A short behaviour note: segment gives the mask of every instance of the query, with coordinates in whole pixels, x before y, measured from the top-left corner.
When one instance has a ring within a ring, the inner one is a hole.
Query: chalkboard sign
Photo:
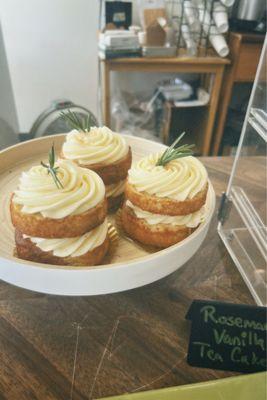
[[[114,27],[128,29],[131,24],[132,20],[132,3],[130,2],[114,1],[110,2],[106,2],[105,5],[106,24],[112,23],[116,26]]]
[[[257,306],[241,305],[212,301],[194,300],[186,316],[186,318],[192,321],[191,332],[187,360],[190,365],[207,368],[236,371],[245,373],[262,371],[266,370],[266,332],[267,328],[266,317],[266,308]]]

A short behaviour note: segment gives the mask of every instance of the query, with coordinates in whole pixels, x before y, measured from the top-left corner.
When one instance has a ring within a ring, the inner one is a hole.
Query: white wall
[[[68,98],[76,103],[84,106],[96,113],[97,105],[97,37],[99,0],[0,0],[0,16],[17,111],[20,131],[25,132],[29,130],[36,117],[49,105],[51,101],[60,98]]]
[[[0,23],[0,150],[10,145],[14,144],[18,142],[18,123],[15,105],[13,93],[9,71],[7,61],[6,55],[5,48],[2,35],[1,22]]]
[[[18,133],[18,124],[12,87],[8,66],[6,53],[3,38],[1,26],[1,21],[0,24],[0,119],[4,120],[10,127],[14,132]],[[0,132],[0,138],[2,133]]]
[[[51,101],[61,98],[66,98],[86,107],[97,114],[97,88],[98,84],[97,67],[97,37],[99,6],[100,0],[0,0],[0,21],[2,28],[17,112],[20,132],[27,132],[40,113],[50,105]],[[114,84],[129,92],[147,91],[147,97],[152,96],[158,81],[172,75],[160,74],[139,74],[119,73]],[[133,15],[134,23],[138,23],[138,15],[137,0],[133,0]],[[1,101],[4,93],[0,93]]]

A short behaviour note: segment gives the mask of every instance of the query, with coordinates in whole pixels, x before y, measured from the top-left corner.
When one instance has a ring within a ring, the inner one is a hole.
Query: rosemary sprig
[[[185,132],[183,132],[172,144],[169,148],[168,147],[159,159],[156,164],[156,166],[164,166],[171,161],[175,159],[176,159],[193,155],[193,151],[191,150],[195,145],[193,144],[189,145],[187,144],[177,147],[176,146],[181,139],[182,139],[185,134]]]
[[[48,174],[50,173],[58,189],[61,188],[63,188],[63,186],[59,179],[57,175],[58,169],[60,167],[55,167],[55,155],[54,144],[53,144],[51,149],[50,149],[48,157],[49,165],[44,163],[45,162],[41,161],[41,165],[45,168],[47,169]]]
[[[82,118],[77,115],[77,113],[73,112],[72,112],[69,108],[67,112],[63,112],[63,110],[60,114],[60,117],[68,124],[71,129],[76,129],[79,131],[89,131],[93,121],[90,114],[88,114],[86,118]]]

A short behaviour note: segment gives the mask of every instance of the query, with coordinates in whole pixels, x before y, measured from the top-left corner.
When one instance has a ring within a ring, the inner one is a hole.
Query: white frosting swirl
[[[48,173],[47,169],[40,165],[34,166],[28,171],[22,173],[18,189],[14,193],[13,202],[22,205],[22,212],[29,214],[40,213],[44,217],[59,219],[67,216],[80,214],[94,207],[105,198],[105,187],[103,182],[99,176],[94,172],[88,169],[79,167],[74,163],[68,160],[58,160],[56,167],[58,166],[57,175],[63,187],[58,189],[50,173]]]
[[[114,197],[118,196],[124,192],[124,191],[126,180],[124,180],[126,179],[122,180],[117,183],[112,184],[108,185],[106,185],[106,193],[107,197]]]
[[[139,192],[143,192],[160,197],[165,197],[180,201],[193,198],[194,196],[204,188],[207,183],[207,172],[204,166],[197,158],[190,156],[173,160],[163,167],[164,166],[155,166],[161,154],[157,154],[153,154],[138,161],[128,172],[130,184],[134,185]]]
[[[108,229],[107,218],[102,224],[90,231],[79,237],[58,239],[49,239],[33,237],[23,235],[24,238],[28,238],[39,248],[44,252],[48,252],[52,251],[53,255],[59,257],[78,257],[88,252],[101,245],[105,240],[107,235]]]
[[[205,220],[206,211],[206,207],[204,206],[200,209],[194,213],[182,216],[171,216],[151,213],[147,211],[145,211],[138,207],[134,205],[127,199],[126,205],[131,208],[134,212],[137,218],[144,219],[149,225],[162,224],[167,224],[179,226],[185,226],[190,228],[194,228],[196,227]]]
[[[73,130],[67,134],[65,143],[63,145],[62,151],[65,158],[78,162],[79,164],[90,165],[99,163],[103,165],[109,165],[121,159],[127,155],[129,148],[123,136],[110,130],[108,127],[92,127],[89,132],[82,132],[75,130]]]

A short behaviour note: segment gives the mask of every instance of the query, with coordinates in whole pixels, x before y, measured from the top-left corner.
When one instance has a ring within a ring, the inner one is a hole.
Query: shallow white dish
[[[0,245],[0,279],[20,287],[40,292],[61,295],[70,295],[75,296],[104,294],[123,291],[142,286],[158,280],[168,275],[179,268],[189,260],[199,248],[206,236],[215,207],[216,198],[212,185],[209,185],[208,200],[209,212],[205,221],[187,238],[181,242],[166,249],[151,253],[147,252],[134,243],[121,239],[113,263],[94,267],[66,267],[35,263],[21,260],[13,256],[14,240],[14,231],[10,220],[9,209],[10,195],[17,185],[19,176],[22,171],[39,162],[46,159],[47,153],[53,142],[58,150],[64,140],[65,135],[57,135],[36,139],[13,146],[0,153],[0,197],[1,201],[0,218],[1,222],[0,231],[1,238]],[[152,152],[158,152],[165,148],[164,145],[136,137],[126,136],[127,141],[132,149],[134,161]]]

